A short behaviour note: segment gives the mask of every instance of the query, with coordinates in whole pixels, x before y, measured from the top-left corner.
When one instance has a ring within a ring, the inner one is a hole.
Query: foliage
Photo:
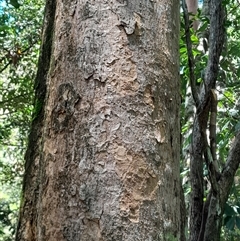
[[[21,185],[21,181],[23,173],[23,157],[26,147],[27,137],[31,122],[33,95],[33,87],[39,50],[41,30],[41,24],[43,16],[43,1],[36,0],[32,1],[28,0],[11,0],[9,1],[0,1],[0,173],[0,182],[2,186],[0,193],[0,241],[12,240],[12,236],[15,230]]]

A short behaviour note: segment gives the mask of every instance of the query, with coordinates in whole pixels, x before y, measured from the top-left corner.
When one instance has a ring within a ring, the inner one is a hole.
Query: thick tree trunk
[[[179,4],[177,0],[145,1],[90,1],[58,1],[55,7],[53,0],[47,3],[44,39],[43,46],[52,46],[47,53],[51,53],[51,61],[48,65],[48,54],[42,55],[39,65],[43,72],[38,74],[38,80],[36,107],[41,101],[41,107],[33,126],[26,161],[27,165],[24,183],[24,189],[20,220],[16,240],[86,241],[141,240],[180,240],[181,230],[180,200],[179,159],[180,148],[179,111],[180,98],[179,89],[178,35],[179,29]],[[45,98],[38,98],[39,93],[43,93]],[[44,89],[45,83],[47,87],[46,96]],[[50,37],[53,30],[54,36]]]

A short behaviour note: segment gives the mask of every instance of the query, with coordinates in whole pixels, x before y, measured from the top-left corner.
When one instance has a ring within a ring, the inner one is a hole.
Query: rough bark
[[[41,180],[42,152],[42,144],[45,100],[46,90],[47,74],[50,67],[50,58],[52,51],[52,43],[54,22],[52,16],[55,16],[55,9],[56,5],[54,0],[47,0],[45,10],[45,22],[43,28],[43,34],[41,51],[39,59],[38,68],[35,84],[35,109],[31,128],[31,132],[29,136],[28,147],[25,157],[25,173],[23,183],[22,197],[20,211],[18,227],[17,228],[16,241],[24,240],[29,241],[36,240],[37,234],[38,213],[36,211],[39,206],[39,195],[42,178]]]
[[[39,126],[33,122],[32,143],[29,147],[26,159],[27,166],[24,183],[24,192],[20,219],[17,236],[18,241],[29,240],[74,241],[153,240],[180,240],[181,230],[180,204],[179,151],[179,106],[180,102],[179,83],[178,39],[179,35],[179,4],[177,0],[145,1],[122,1],[88,0],[78,1],[57,1],[56,10],[49,9],[50,4],[54,9],[54,2],[47,3],[46,24],[51,29],[54,22],[54,39],[43,42],[43,46],[48,44],[51,55],[51,63],[44,66],[42,77],[47,75],[46,84],[47,88],[43,103],[44,119],[40,112]],[[45,85],[45,78],[38,76],[39,86]]]

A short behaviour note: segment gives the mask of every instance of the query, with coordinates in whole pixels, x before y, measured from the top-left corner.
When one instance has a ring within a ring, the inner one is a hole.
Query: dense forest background
[[[26,148],[28,134],[31,122],[37,112],[37,106],[33,107],[34,96],[33,90],[39,52],[43,14],[44,1],[38,0],[0,0],[0,181],[1,185],[0,194],[0,241],[8,241],[13,240],[17,220],[18,210],[21,197],[21,182],[24,170],[24,153]],[[235,135],[240,129],[240,50],[240,2],[236,0],[223,0],[227,12],[226,33],[224,47],[220,60],[220,70],[217,83],[216,93],[217,97],[216,146],[217,161],[221,169],[226,160]],[[192,130],[195,107],[192,97],[189,78],[189,54],[187,50],[185,22],[182,15],[181,22],[180,55],[181,95],[182,99],[181,118],[182,134],[181,173],[187,209],[189,205],[189,195],[191,191],[189,180],[189,162],[191,147]],[[198,20],[200,24],[198,30],[191,30],[192,53],[195,66],[194,70],[196,85],[199,89],[203,84],[203,77],[208,58],[209,19],[202,9],[202,1],[200,1],[198,13],[190,21]],[[235,177],[231,192],[225,208],[222,232],[222,241],[239,240],[240,236],[240,172],[238,171]],[[204,166],[205,186],[205,191],[207,194],[209,185],[208,174],[208,169]]]
[[[32,118],[34,118],[33,111],[33,88],[37,65],[40,45],[44,3],[44,1],[38,0],[25,0],[21,1],[13,0],[8,1],[2,0],[0,3],[0,187],[0,241],[7,241],[13,240],[17,219],[21,193],[21,185],[24,169],[24,155],[27,143],[27,138]]]

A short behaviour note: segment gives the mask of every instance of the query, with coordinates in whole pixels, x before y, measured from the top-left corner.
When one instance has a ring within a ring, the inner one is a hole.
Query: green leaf
[[[226,216],[230,216],[230,217],[236,214],[236,213],[232,207],[228,204],[226,202],[225,207],[224,214],[225,212]]]
[[[207,22],[209,21],[205,21],[204,24],[202,24],[198,30],[199,33],[201,33],[207,29],[209,23]]]
[[[235,223],[235,217],[231,217],[227,222],[226,225],[227,229],[232,230],[234,229]]]
[[[240,120],[235,126],[235,132],[238,132],[240,129]]]
[[[18,8],[20,7],[20,3],[19,5],[18,0],[10,0],[10,3],[13,7]]]
[[[239,230],[240,228],[240,217],[236,217],[236,225]]]
[[[192,35],[191,38],[192,43],[195,44],[199,44],[199,40],[197,36],[196,35]]]
[[[186,47],[181,47],[180,50],[180,54],[186,53],[187,51]]]

